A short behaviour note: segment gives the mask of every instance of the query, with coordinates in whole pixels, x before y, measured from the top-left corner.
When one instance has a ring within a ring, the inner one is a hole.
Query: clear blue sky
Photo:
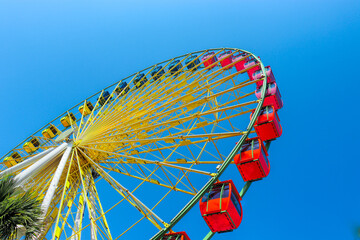
[[[217,47],[232,47],[248,50],[260,56],[264,63],[272,66],[284,100],[284,107],[279,114],[283,128],[283,136],[271,146],[269,159],[273,165],[268,179],[257,183],[249,191],[243,201],[244,219],[239,229],[232,233],[217,235],[214,239],[326,239],[354,239],[353,229],[360,224],[360,159],[355,150],[359,148],[355,138],[360,134],[359,125],[358,97],[360,38],[360,0],[286,1],[214,1],[109,1],[29,1],[6,0],[0,2],[0,110],[0,155],[5,153],[18,143],[58,115],[90,95],[120,79],[157,62],[192,51]],[[206,229],[193,224],[182,224],[195,240],[206,234]]]

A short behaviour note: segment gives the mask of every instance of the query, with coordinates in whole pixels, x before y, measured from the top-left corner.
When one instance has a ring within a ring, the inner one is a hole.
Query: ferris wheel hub
[[[69,138],[75,131],[75,129],[73,128],[71,128],[61,133],[55,140],[56,143],[59,143],[64,141],[68,142],[73,141]]]

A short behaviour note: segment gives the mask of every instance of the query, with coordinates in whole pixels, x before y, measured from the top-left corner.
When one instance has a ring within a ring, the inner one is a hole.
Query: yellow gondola
[[[26,142],[23,146],[24,150],[28,153],[32,153],[36,151],[39,148],[40,144],[39,140],[35,137],[30,140],[31,141]]]
[[[9,156],[4,158],[4,161],[3,161],[5,165],[9,168],[17,164],[17,163],[21,162],[21,157],[19,153],[18,152],[14,152]]]
[[[42,135],[46,138],[53,138],[58,135],[59,135],[60,131],[53,125],[50,125],[50,126],[42,131]]]
[[[82,105],[78,108],[81,114],[85,116],[89,114],[90,114],[93,109],[93,106],[91,102],[86,102],[86,104],[84,105]]]
[[[69,114],[61,118],[61,120],[60,120],[62,124],[64,127],[68,127],[76,122],[76,119],[73,113],[69,113]],[[70,114],[70,118],[69,116]]]
[[[98,99],[98,101],[102,107],[105,103],[109,103],[112,98],[112,97],[108,91],[104,91],[104,93],[103,91]]]
[[[130,88],[127,83],[128,82],[121,82],[115,89],[115,91],[116,93],[121,95],[122,96],[126,94],[130,89]]]

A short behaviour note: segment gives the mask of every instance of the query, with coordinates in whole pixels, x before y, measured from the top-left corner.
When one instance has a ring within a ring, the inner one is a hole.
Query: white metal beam
[[[71,153],[73,144],[71,143],[66,143],[66,149],[54,174],[54,176],[47,191],[42,203],[41,208],[43,212],[43,217],[45,217],[56,190],[61,176]]]
[[[55,148],[50,148],[36,155],[29,158],[24,161],[17,164],[16,165],[9,168],[1,172],[0,173],[0,177],[4,175],[12,174],[13,173],[21,169],[33,164],[35,162],[39,159],[41,158],[53,150]]]
[[[14,178],[17,182],[17,186],[19,186],[23,184],[27,179],[35,175],[41,171],[45,166],[57,157],[60,153],[64,151],[68,144],[67,143],[63,143],[54,149],[54,150],[47,154],[32,165],[19,174]]]

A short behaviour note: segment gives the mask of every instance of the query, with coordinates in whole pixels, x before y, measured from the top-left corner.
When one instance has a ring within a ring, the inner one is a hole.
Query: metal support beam
[[[79,203],[77,207],[77,211],[74,223],[74,225],[72,233],[70,240],[80,240],[81,238],[81,232],[78,231],[81,229],[83,217],[84,215],[85,206],[86,202],[84,202],[84,197],[82,193],[79,198]]]
[[[57,147],[52,151],[40,159],[35,163],[25,170],[17,175],[14,179],[17,181],[17,186],[19,186],[23,184],[27,179],[35,175],[41,171],[45,166],[53,160],[62,152],[63,152],[67,145],[67,143],[63,143]]]
[[[214,234],[211,230],[203,239],[204,240],[208,240],[212,238],[215,234],[215,232]]]
[[[41,206],[43,217],[45,217],[53,197],[57,188],[59,181],[69,157],[72,150],[72,143],[66,143],[66,149],[55,172],[52,180],[46,194],[44,198]]]
[[[161,228],[158,222],[161,222],[165,227],[168,224],[164,221],[158,216],[156,214],[137,198],[127,189],[119,183],[104,170],[101,166],[96,163],[90,158],[80,149],[79,149],[81,153],[88,161],[97,172],[122,196],[140,212],[151,222],[158,228],[161,229]]]
[[[5,175],[9,175],[21,169],[33,164],[35,162],[39,159],[43,157],[54,149],[55,148],[50,148],[34,156],[29,158],[24,161],[17,164],[16,165],[1,172],[0,173],[0,177]]]
[[[90,222],[92,220],[90,219],[95,219],[97,218],[95,208],[95,200],[91,193],[89,192],[90,193],[88,199],[89,199],[89,203],[92,205],[90,209],[89,218]],[[91,240],[96,240],[97,238],[97,225],[95,224],[91,224]],[[91,218],[90,216],[91,213]]]

